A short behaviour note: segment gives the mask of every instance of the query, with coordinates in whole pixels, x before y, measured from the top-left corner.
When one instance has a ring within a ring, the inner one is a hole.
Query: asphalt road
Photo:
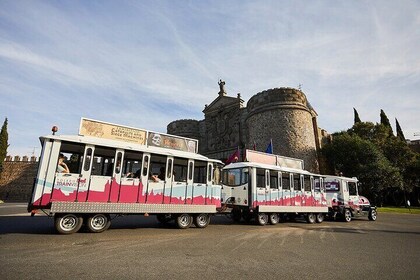
[[[104,233],[96,234],[82,232],[71,235],[59,235],[55,233],[52,219],[42,215],[31,217],[26,212],[26,204],[0,204],[0,279],[364,279],[420,279],[420,215],[398,214],[380,214],[376,222],[360,219],[349,223],[337,222],[325,222],[321,224],[307,224],[302,221],[282,223],[274,226],[261,226],[242,224],[234,224],[229,218],[222,216],[213,216],[211,225],[204,229],[191,228],[186,230],[176,229],[174,225],[161,226],[154,217],[132,216],[121,217],[114,220],[110,229]]]

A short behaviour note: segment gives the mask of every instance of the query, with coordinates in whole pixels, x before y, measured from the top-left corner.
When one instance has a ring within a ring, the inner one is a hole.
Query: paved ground
[[[211,225],[205,229],[192,228],[180,231],[173,226],[160,226],[154,217],[128,216],[116,219],[109,230],[101,234],[81,233],[70,235],[56,235],[53,228],[53,220],[45,216],[29,217],[24,204],[0,204],[0,279],[220,279],[420,279],[419,267],[420,251],[420,215],[398,214],[381,214],[376,222],[370,222],[366,220],[355,220],[350,223],[332,222],[311,225],[303,222],[285,223],[274,226],[258,226],[242,224],[234,224],[226,217],[213,217]]]

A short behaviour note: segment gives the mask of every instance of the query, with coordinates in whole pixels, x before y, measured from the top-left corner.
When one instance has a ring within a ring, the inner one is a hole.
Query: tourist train
[[[303,216],[309,223],[322,222],[325,217],[333,218],[342,217],[346,222],[357,216],[367,216],[372,220],[376,220],[376,208],[370,205],[368,200],[357,193],[357,179],[314,174],[304,170],[304,161],[247,150],[246,161],[234,163],[224,166],[222,162],[198,154],[198,140],[82,118],[78,135],[55,135],[58,129],[53,127],[53,135],[40,137],[42,148],[37,176],[27,210],[33,214],[40,210],[53,217],[56,230],[64,234],[74,233],[84,227],[91,232],[102,232],[109,228],[112,217],[132,214],[155,215],[162,224],[173,220],[178,228],[187,229],[193,224],[200,229],[209,225],[211,214],[228,214],[236,221],[243,219],[247,221],[254,220],[261,225],[278,223],[282,219]]]

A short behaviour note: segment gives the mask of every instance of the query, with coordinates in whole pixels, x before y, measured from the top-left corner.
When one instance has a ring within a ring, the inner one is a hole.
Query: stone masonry
[[[304,160],[305,169],[314,172],[320,173],[319,152],[323,139],[329,135],[317,126],[317,114],[308,101],[304,93],[300,90],[292,88],[277,88],[266,90],[255,95],[249,100],[246,107],[239,93],[236,98],[228,96],[224,89],[224,82],[219,82],[220,89],[218,96],[210,105],[206,105],[203,111],[205,120],[177,120],[170,123],[167,127],[167,133],[199,139],[199,152],[204,155],[222,160],[226,160],[238,147],[242,150],[246,148],[251,150],[255,145],[258,151],[264,151],[272,139],[275,154],[302,159]]]
[[[7,201],[28,202],[31,196],[32,187],[37,174],[38,165],[38,161],[3,161],[3,169],[0,175],[0,200]],[[15,158],[19,160],[21,158]]]

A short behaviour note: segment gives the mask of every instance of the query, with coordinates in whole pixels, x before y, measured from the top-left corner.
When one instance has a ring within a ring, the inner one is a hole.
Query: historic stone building
[[[167,127],[167,133],[199,139],[199,152],[207,156],[224,160],[230,156],[239,146],[242,152],[244,148],[253,149],[254,145],[258,151],[265,151],[271,139],[273,143],[274,154],[302,159],[304,160],[305,169],[315,172],[319,172],[319,151],[323,137],[327,136],[326,132],[317,127],[317,114],[308,101],[304,93],[300,90],[292,88],[276,88],[263,91],[252,96],[245,107],[244,102],[239,94],[235,97],[228,96],[224,88],[225,82],[219,81],[220,90],[218,96],[210,105],[206,105],[203,111],[204,119],[199,121],[186,119],[173,121]]]

